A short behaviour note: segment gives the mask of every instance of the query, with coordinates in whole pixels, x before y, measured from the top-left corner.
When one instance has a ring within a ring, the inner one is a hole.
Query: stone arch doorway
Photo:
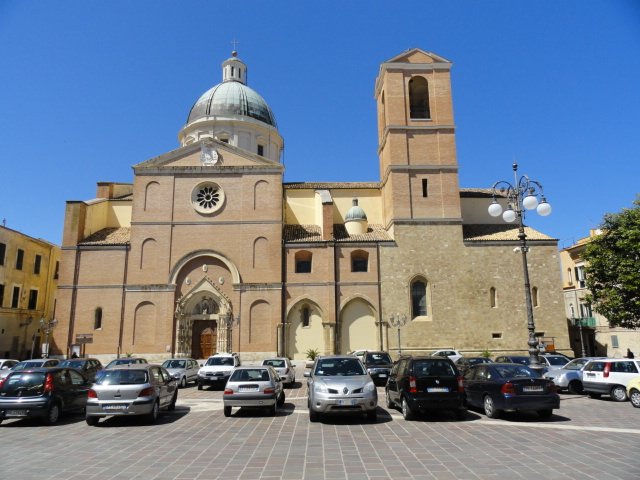
[[[376,312],[372,305],[367,301],[361,298],[355,298],[347,303],[340,311],[338,349],[339,353],[344,354],[356,350],[366,349],[367,350],[378,350],[380,347],[379,334],[376,319]]]
[[[197,358],[207,358],[215,353],[215,350],[217,342],[217,331],[210,327],[206,327],[198,336],[198,344],[193,346],[198,346],[199,350]]]

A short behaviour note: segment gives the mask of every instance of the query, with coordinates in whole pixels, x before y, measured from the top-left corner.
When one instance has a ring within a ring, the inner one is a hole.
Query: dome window
[[[196,186],[192,192],[191,200],[193,208],[198,212],[202,214],[212,214],[219,210],[223,205],[225,198],[224,192],[220,186],[212,182],[205,182]]]

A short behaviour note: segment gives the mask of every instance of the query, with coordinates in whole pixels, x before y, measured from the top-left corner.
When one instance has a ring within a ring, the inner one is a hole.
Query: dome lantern
[[[362,208],[358,206],[358,199],[354,198],[352,201],[352,207],[348,211],[345,217],[345,227],[349,235],[360,235],[366,233],[368,229],[368,222],[366,214]]]

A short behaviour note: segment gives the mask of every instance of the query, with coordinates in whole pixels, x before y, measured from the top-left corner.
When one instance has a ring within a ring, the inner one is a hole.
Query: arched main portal
[[[355,298],[347,303],[341,311],[339,323],[340,327],[339,332],[340,333],[338,349],[341,354],[363,349],[370,350],[376,350],[380,348],[378,327],[376,325],[376,317],[375,310],[370,303],[363,299],[359,298]]]

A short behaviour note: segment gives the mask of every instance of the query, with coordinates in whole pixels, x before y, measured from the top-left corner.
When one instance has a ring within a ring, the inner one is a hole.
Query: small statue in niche
[[[203,315],[208,315],[206,314],[214,313],[214,308],[213,301],[211,297],[204,297],[201,301],[198,306],[198,308],[200,311],[199,313]]]

